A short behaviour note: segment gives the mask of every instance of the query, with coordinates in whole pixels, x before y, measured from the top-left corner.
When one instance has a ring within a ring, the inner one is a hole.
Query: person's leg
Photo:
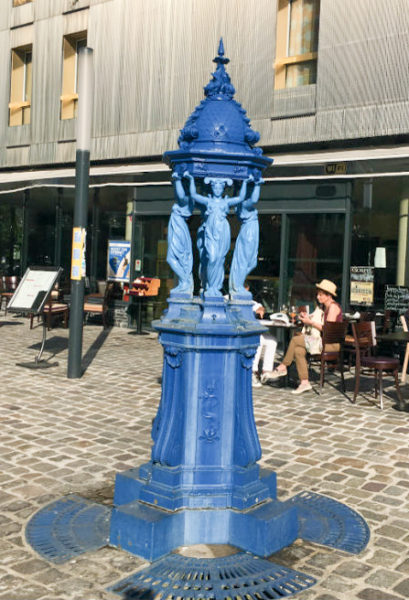
[[[252,370],[252,387],[261,387],[261,385],[258,374],[259,368],[259,364],[263,349],[264,345],[263,335],[261,335],[260,338],[260,342],[256,352],[256,354],[253,361]]]
[[[302,339],[297,345],[295,349],[295,359],[297,371],[300,380],[300,384],[296,389],[291,392],[294,394],[300,394],[307,391],[311,390],[312,388],[309,382],[308,375],[308,366],[306,358],[306,352],[305,341],[303,336],[298,336]]]
[[[262,378],[262,382],[265,383],[272,379],[275,379],[279,377],[285,376],[287,372],[287,367],[289,367],[293,361],[295,356],[295,349],[298,343],[297,338],[302,336],[294,336],[291,340],[288,347],[285,355],[282,362],[274,370],[269,372],[265,372]]]
[[[264,337],[265,353],[263,362],[262,371],[265,372],[272,371],[274,367],[274,360],[277,346],[277,342],[275,337],[268,334],[263,336]]]

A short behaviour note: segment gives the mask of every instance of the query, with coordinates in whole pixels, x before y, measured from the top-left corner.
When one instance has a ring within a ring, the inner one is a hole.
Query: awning
[[[378,177],[409,176],[409,145],[371,147],[336,150],[266,154],[274,160],[273,165],[266,170],[264,180],[269,181],[283,181],[336,179],[349,179]],[[134,187],[147,186],[170,185],[169,167],[159,160],[145,163],[99,165],[90,167],[90,188],[126,186]],[[28,170],[0,171],[0,194],[14,193],[28,189],[50,187],[75,188],[75,167],[65,168],[33,169]]]

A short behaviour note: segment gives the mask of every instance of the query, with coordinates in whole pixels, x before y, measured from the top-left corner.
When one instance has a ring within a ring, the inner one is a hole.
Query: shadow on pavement
[[[108,328],[101,331],[101,332],[88,349],[82,359],[82,372],[84,373],[92,362],[95,357],[100,349],[103,345],[110,333],[112,328]]]
[[[10,325],[22,325],[24,324],[20,321],[4,321],[0,322],[0,328],[1,326]]]
[[[62,352],[68,348],[68,339],[65,337],[59,336],[56,336],[46,339],[44,350],[44,352],[48,352],[52,353],[52,357]],[[38,342],[28,347],[31,349],[40,350],[42,343]]]

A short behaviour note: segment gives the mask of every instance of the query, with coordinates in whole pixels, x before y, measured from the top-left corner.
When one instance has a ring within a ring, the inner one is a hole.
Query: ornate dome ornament
[[[189,117],[180,132],[178,143],[180,150],[165,152],[164,159],[180,176],[187,170],[195,177],[219,177],[244,180],[251,175],[258,181],[263,169],[271,164],[272,160],[263,156],[262,149],[253,146],[259,141],[259,133],[252,129],[244,108],[234,99],[235,89],[225,68],[230,61],[226,56],[222,38],[219,43],[218,54],[213,61],[217,65],[208,84],[204,88],[204,98]]]

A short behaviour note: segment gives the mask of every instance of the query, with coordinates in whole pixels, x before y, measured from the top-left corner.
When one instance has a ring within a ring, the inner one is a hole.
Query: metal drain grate
[[[292,498],[288,502],[297,506],[299,523],[299,537],[306,540],[328,546],[351,553],[357,554],[365,548],[369,541],[370,533],[366,521],[357,513],[344,504],[327,497],[311,492],[302,492]]]
[[[239,553],[231,556],[211,559],[195,559],[175,554],[171,554],[155,562],[151,566],[136,573],[114,585],[109,590],[129,600],[143,599],[168,600],[198,599],[231,600],[266,600],[289,597],[316,584],[315,578],[246,553]]]
[[[108,544],[111,509],[103,505],[97,504],[75,495],[70,495],[48,505],[35,514],[28,523],[26,530],[26,538],[28,542],[38,554],[49,561],[57,564],[62,563],[84,552],[96,550]]]

